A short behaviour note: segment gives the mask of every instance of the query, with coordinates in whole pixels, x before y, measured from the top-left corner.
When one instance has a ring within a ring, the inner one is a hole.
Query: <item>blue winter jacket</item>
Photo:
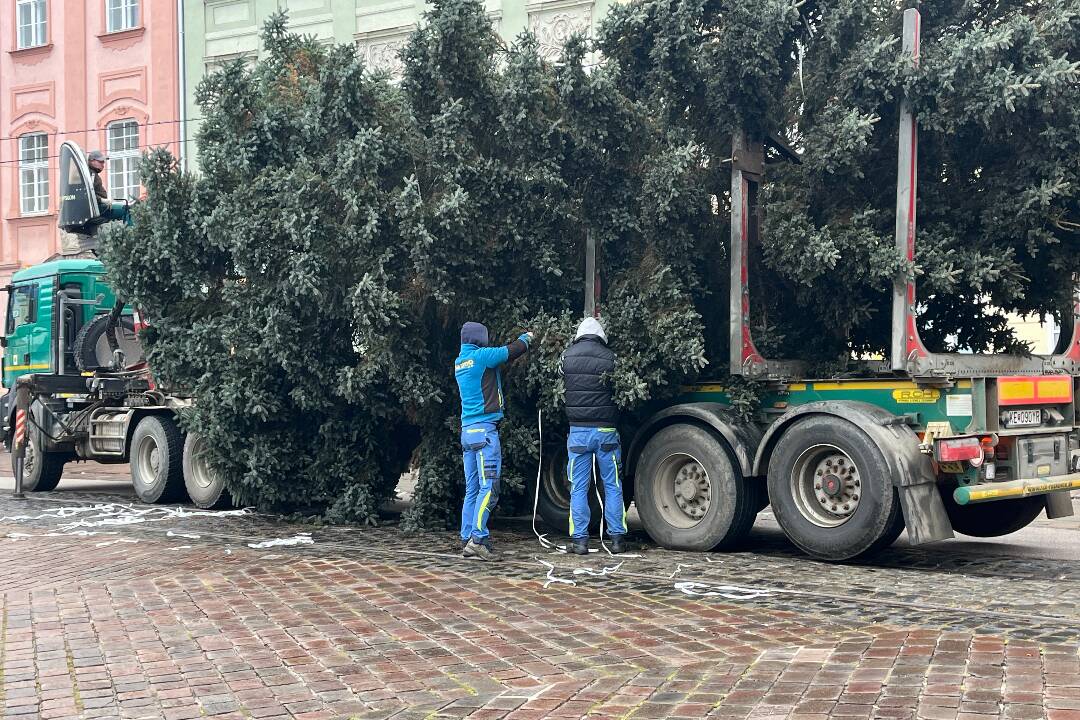
[[[502,419],[504,406],[501,378],[499,366],[520,356],[528,350],[528,345],[523,336],[504,346],[484,347],[479,343],[486,343],[486,327],[482,336],[471,337],[467,328],[463,328],[461,349],[455,361],[455,375],[461,399],[461,419],[463,427],[478,423],[488,422],[493,423]],[[480,325],[471,323],[467,325]]]

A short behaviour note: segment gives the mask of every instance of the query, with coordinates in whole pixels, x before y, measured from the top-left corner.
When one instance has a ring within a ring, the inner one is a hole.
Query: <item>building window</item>
[[[25,49],[45,45],[47,40],[46,0],[17,0],[17,49]]]
[[[139,25],[139,0],[106,0],[107,32],[117,32],[132,29]]]
[[[111,197],[117,199],[135,199],[139,196],[140,182],[138,165],[140,161],[139,142],[139,126],[135,120],[127,119],[108,124],[109,181],[108,188]]]
[[[48,154],[48,135],[43,133],[21,135],[19,139],[20,158],[20,206],[22,215],[42,214],[48,211],[49,199]]]

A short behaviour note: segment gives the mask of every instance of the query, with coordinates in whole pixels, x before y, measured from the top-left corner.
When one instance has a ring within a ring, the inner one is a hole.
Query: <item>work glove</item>
[[[527,347],[529,347],[534,337],[533,332],[526,332],[521,334],[518,339],[525,343]]]

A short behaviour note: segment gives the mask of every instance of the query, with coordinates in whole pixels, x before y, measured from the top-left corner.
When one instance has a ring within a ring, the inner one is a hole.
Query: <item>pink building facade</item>
[[[165,146],[178,156],[180,106],[176,0],[0,0],[0,282],[5,283],[15,270],[41,261],[59,250],[60,240],[57,226],[57,156],[61,142],[76,140],[86,150],[103,149],[111,156],[103,178],[110,195],[115,198],[136,196],[139,186],[137,167],[141,153],[150,147]]]

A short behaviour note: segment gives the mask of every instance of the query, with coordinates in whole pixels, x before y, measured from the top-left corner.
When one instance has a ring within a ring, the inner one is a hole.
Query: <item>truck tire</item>
[[[570,485],[567,475],[567,465],[568,457],[564,439],[562,443],[546,448],[540,476],[540,488],[539,495],[536,499],[537,515],[550,530],[562,536],[568,535],[570,506]],[[590,533],[595,535],[599,532],[602,513],[594,490],[590,489],[589,497],[590,515]],[[535,480],[530,486],[529,500],[532,501],[535,488]],[[624,503],[629,501],[624,496]]]
[[[77,335],[73,347],[73,355],[78,369],[82,372],[90,372],[110,366],[112,362],[111,352],[105,334],[108,323],[108,315],[99,315],[81,329]],[[130,367],[144,360],[144,354],[134,330],[134,320],[129,316],[121,316],[117,330],[118,342],[124,353],[126,365]]]
[[[140,420],[132,436],[129,453],[130,467],[136,494],[141,501],[147,503],[170,502],[182,499],[184,490],[183,464],[182,460],[184,441],[184,436],[172,418],[148,414]]]
[[[828,561],[844,561],[871,554],[891,544],[903,530],[903,517],[898,493],[893,485],[884,449],[878,447],[874,440],[853,423],[833,415],[812,415],[796,422],[781,435],[772,454],[768,469],[768,491],[774,514],[782,530],[795,545],[811,556]]]
[[[182,466],[184,481],[188,496],[197,507],[204,509],[212,509],[231,506],[231,499],[225,488],[224,479],[221,475],[210,468],[205,459],[205,438],[195,433],[189,433],[184,442]]]
[[[661,429],[645,445],[635,473],[635,499],[638,512],[646,531],[655,542],[665,548],[702,551],[730,548],[742,540],[752,527],[760,504],[760,484],[743,477],[734,464],[722,440],[705,428],[689,424],[676,424]]]
[[[25,453],[23,467],[23,490],[27,492],[47,492],[55,489],[61,479],[65,463],[70,457],[68,453],[60,452],[49,452],[44,450],[43,436],[40,430],[28,422],[27,429],[27,437],[28,441]],[[12,456],[12,468],[14,473],[14,456]]]
[[[941,485],[941,492],[944,505],[954,531],[963,535],[982,538],[997,537],[1013,533],[1031,524],[1045,510],[1045,499],[1041,496],[968,505],[958,505],[953,498],[954,484]]]

